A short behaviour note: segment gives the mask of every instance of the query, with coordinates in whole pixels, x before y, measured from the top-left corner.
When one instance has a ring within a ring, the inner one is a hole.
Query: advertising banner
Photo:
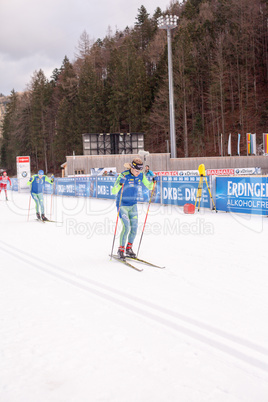
[[[172,204],[182,206],[187,203],[195,203],[197,190],[200,178],[201,177],[193,176],[188,177],[186,176],[179,177],[162,177],[162,204]],[[205,182],[203,182],[203,186],[202,195],[200,206],[206,208],[210,208],[210,198],[208,190]]]
[[[19,156],[17,157],[16,158],[17,171],[18,187],[18,191],[28,191],[30,190],[30,186],[26,185],[29,180],[31,176],[30,161],[30,157],[28,156]]]
[[[234,175],[261,175],[262,173],[262,169],[259,167],[253,167],[251,168],[238,168],[234,169],[235,171]]]
[[[16,178],[11,178],[12,187],[12,191],[18,191],[18,179]],[[9,187],[9,182],[8,185]]]
[[[181,170],[176,173],[180,176],[199,176],[199,171],[197,170]]]
[[[56,194],[58,195],[75,196],[75,179],[73,178],[59,178],[57,179],[56,180]]]
[[[112,189],[116,180],[116,178],[110,177],[97,177],[97,197],[100,198],[110,199],[114,199],[117,197],[116,196],[112,194]],[[137,201],[140,202],[148,202],[150,198],[151,192],[142,184],[140,184],[138,190],[138,194]],[[156,203],[160,203],[161,201],[161,186],[160,182],[158,182],[151,202]]]
[[[76,178],[75,179],[75,195],[77,196],[84,197],[88,197],[89,195],[89,178],[85,177],[78,177]]]
[[[223,176],[234,175],[235,173],[235,169],[231,168],[229,169],[207,169],[206,172],[207,175],[212,175]]]
[[[45,181],[44,186],[44,193],[47,194],[52,194],[54,192],[54,188],[55,184],[53,184],[55,183],[51,184]]]
[[[76,177],[75,180],[75,194],[76,196],[85,197],[96,197],[96,177]]]
[[[141,202],[149,202],[151,195],[151,191],[148,189],[143,185],[139,186],[141,187],[139,194],[139,198],[138,201]],[[156,187],[155,185],[154,193],[151,200],[152,203],[161,203],[161,184],[160,179],[159,177],[159,181],[156,182]],[[152,181],[152,178],[148,178],[147,177],[148,181]]]
[[[268,207],[268,182],[266,177],[216,177],[216,204],[217,210],[240,213],[255,214],[267,215]]]
[[[102,176],[104,177],[97,177],[97,197],[100,198],[112,199],[116,198],[115,195],[112,194],[112,189],[116,180],[116,177]]]
[[[178,171],[154,171],[154,174],[157,176],[176,176],[178,175]]]
[[[97,195],[97,181],[96,177],[89,177],[88,187],[89,185],[88,192],[88,196],[91,197],[96,197]]]
[[[156,184],[155,190],[152,198],[152,203],[161,203],[161,184],[159,180]],[[146,201],[150,201],[148,200],[150,199],[146,200]],[[145,189],[145,190],[149,191],[146,189]]]
[[[251,167],[247,168],[240,168],[212,169],[207,169],[206,171],[207,175],[212,176],[214,175],[219,176],[223,176],[242,175],[251,175],[255,174],[256,175],[261,175],[262,171],[261,168],[257,167]]]

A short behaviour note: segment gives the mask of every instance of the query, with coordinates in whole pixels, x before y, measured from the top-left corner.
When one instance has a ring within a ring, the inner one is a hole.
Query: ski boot
[[[44,214],[41,215],[42,221],[48,221],[48,220],[45,216]]]
[[[37,219],[40,220],[41,220],[41,217],[39,212],[37,212],[36,215]]]
[[[117,254],[119,258],[120,259],[124,261],[125,261],[124,247],[122,246],[121,245],[118,249],[118,253]]]
[[[126,256],[132,258],[136,258],[136,254],[133,252],[132,248],[132,244],[130,243],[128,243],[126,249]]]

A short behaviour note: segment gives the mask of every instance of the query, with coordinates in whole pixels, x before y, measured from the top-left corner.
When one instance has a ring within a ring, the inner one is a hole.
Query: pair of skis
[[[36,222],[37,221],[44,223],[48,222],[55,223],[63,223],[61,222],[60,222],[52,220],[44,220],[36,218]]]
[[[159,266],[155,264],[145,260],[137,258],[138,257],[132,258],[134,257],[127,257],[126,255],[126,260],[124,260],[120,259],[117,255],[110,255],[110,257],[122,263],[127,266],[136,270],[140,272],[143,271],[143,268],[138,267],[129,262],[130,261],[135,261],[142,264],[156,268],[162,269],[166,268],[163,266]]]

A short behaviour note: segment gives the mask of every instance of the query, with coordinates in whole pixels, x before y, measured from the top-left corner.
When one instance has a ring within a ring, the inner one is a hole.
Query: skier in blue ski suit
[[[119,210],[119,215],[122,225],[122,230],[120,236],[120,245],[118,251],[119,258],[125,260],[126,255],[130,257],[136,257],[136,255],[132,249],[132,245],[136,236],[138,225],[138,219],[137,202],[139,185],[142,184],[152,191],[154,185],[153,182],[149,182],[142,171],[143,167],[142,161],[138,158],[135,158],[131,164],[124,164],[128,169],[120,173],[112,189],[112,194],[116,195],[117,193],[116,205]],[[126,252],[125,256],[125,247],[127,241]],[[124,185],[123,190],[123,194],[122,191],[122,185]]]
[[[49,220],[45,217],[44,210],[44,203],[43,192],[45,180],[46,181],[53,185],[54,179],[54,175],[52,175],[50,179],[45,175],[43,170],[39,170],[37,174],[33,175],[30,179],[27,184],[32,186],[31,187],[31,195],[35,202],[36,213],[37,219],[43,219],[41,220],[45,221]],[[41,216],[40,217],[39,207],[41,212]]]

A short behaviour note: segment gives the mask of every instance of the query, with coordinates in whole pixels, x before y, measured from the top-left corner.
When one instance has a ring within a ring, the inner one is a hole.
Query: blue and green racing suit
[[[43,195],[44,185],[45,181],[51,184],[53,184],[54,179],[50,179],[45,175],[42,176],[42,178],[39,178],[38,174],[34,174],[28,182],[27,185],[31,185],[31,195],[35,202],[36,213],[39,213],[39,207],[41,211],[41,215],[44,215],[44,200]]]
[[[122,230],[120,236],[120,246],[125,247],[126,242],[133,244],[135,238],[137,233],[138,225],[138,217],[137,204],[138,192],[141,184],[150,190],[152,190],[154,185],[153,182],[149,182],[144,173],[142,172],[136,177],[132,174],[130,170],[127,170],[121,173],[120,173],[112,189],[112,194],[117,195],[116,203],[117,209],[119,208],[120,198],[121,200],[119,215],[122,225]],[[122,198],[121,197],[122,187],[120,184],[121,177],[125,177],[125,181],[123,189]]]

